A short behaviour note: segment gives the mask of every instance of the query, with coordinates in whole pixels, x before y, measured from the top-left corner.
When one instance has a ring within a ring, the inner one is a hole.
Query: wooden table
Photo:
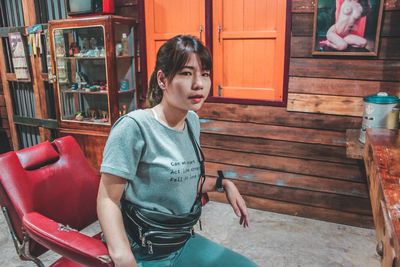
[[[368,180],[369,191],[376,232],[377,242],[377,253],[382,257],[381,266],[400,266],[400,247],[399,243],[400,231],[400,135],[398,130],[376,129],[368,129],[367,132],[364,154],[364,159]]]

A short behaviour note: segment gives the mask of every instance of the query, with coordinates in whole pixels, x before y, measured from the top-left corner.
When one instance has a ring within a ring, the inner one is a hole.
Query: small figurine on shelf
[[[91,49],[95,49],[97,46],[97,39],[95,37],[91,37],[90,40],[90,47]]]
[[[75,75],[75,81],[77,85],[77,88],[75,89],[80,89],[82,88],[82,84],[81,75],[80,77],[79,72],[76,72]]]
[[[82,39],[82,50],[86,50],[90,48],[90,46],[89,39],[85,37],[85,38]]]
[[[106,91],[107,89],[107,85],[105,81],[100,81],[99,83],[100,87],[100,91]]]
[[[72,42],[69,47],[69,56],[73,57],[74,56],[78,54],[79,54],[79,48],[75,42]]]
[[[122,36],[121,40],[122,48],[122,56],[128,56],[129,54],[129,49],[128,38],[126,33],[123,33]]]
[[[121,43],[117,43],[115,49],[116,56],[121,56],[121,55],[123,48]]]
[[[100,112],[102,117],[101,120],[103,122],[108,122],[108,112],[103,110],[99,110],[99,114]]]
[[[89,114],[89,118],[94,120],[95,118],[96,120],[96,110],[94,109],[88,109],[88,112],[87,113]]]
[[[105,51],[104,47],[101,47],[99,56],[101,57],[105,57]]]
[[[65,55],[65,48],[64,46],[60,44],[56,44],[56,53],[57,57],[64,57]]]
[[[129,80],[127,79],[121,79],[120,81],[120,85],[119,90],[122,91],[128,91],[129,89]]]
[[[122,106],[121,115],[123,115],[127,114],[127,108],[126,104],[123,104]]]
[[[84,117],[82,112],[77,112],[75,116],[75,120],[79,121],[83,121]]]
[[[72,83],[71,88],[71,90],[75,91],[76,90],[79,88],[78,85],[78,83]]]
[[[91,85],[89,88],[91,92],[97,92],[100,88],[100,86],[96,85]]]

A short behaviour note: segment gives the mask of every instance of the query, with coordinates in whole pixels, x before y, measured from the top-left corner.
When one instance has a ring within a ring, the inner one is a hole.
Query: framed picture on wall
[[[362,56],[376,56],[378,52],[379,40],[384,0],[316,0],[314,22],[313,38],[312,55],[339,55]]]

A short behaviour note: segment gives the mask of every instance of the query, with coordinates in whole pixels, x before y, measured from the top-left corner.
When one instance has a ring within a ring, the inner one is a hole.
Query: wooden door
[[[166,1],[160,0],[145,0],[145,14],[147,57],[147,69],[149,79],[154,67],[156,58],[156,54],[159,48],[165,41],[174,36],[180,34],[189,34],[197,37],[204,42],[205,34],[204,28],[205,22],[205,0],[170,0]]]
[[[214,87],[212,95],[233,98],[267,100],[274,101],[281,101],[283,92],[286,15],[286,1],[276,0],[215,0],[213,4],[213,41],[214,77],[213,81]]]

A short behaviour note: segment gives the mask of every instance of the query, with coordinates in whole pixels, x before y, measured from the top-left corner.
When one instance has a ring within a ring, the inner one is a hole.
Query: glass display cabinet
[[[137,89],[137,80],[138,74],[136,67],[139,51],[136,50],[137,37],[135,36],[136,20],[124,17],[109,15],[105,16],[90,16],[63,20],[49,21],[49,35],[51,51],[51,64],[52,70],[49,74],[49,80],[53,83],[58,104],[56,109],[59,126],[58,131],[58,136],[72,135],[78,141],[92,165],[98,170],[102,159],[102,152],[108,136],[109,131],[114,122],[122,115],[136,109],[138,104]]]
[[[101,131],[108,131],[112,124],[122,115],[137,108],[137,99],[135,61],[135,19],[109,15],[103,16],[90,17],[53,21],[49,21],[49,29],[53,71],[52,75],[58,101],[58,119],[61,128]]]

